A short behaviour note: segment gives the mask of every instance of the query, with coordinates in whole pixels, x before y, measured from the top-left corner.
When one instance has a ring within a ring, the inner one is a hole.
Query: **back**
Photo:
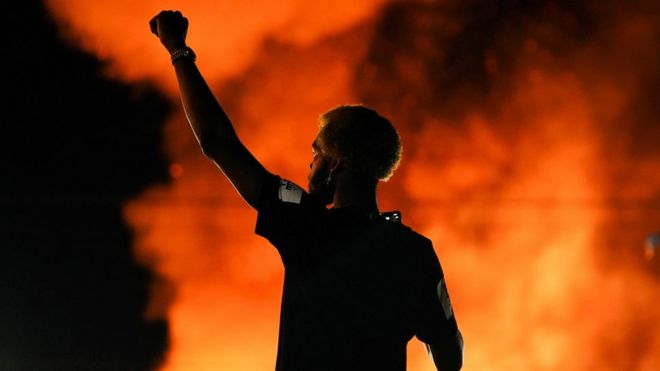
[[[447,316],[438,297],[437,288],[442,281],[442,273],[430,241],[403,225],[380,217],[372,218],[350,208],[329,210],[302,192],[300,199],[287,197],[286,188],[292,185],[278,180],[264,190],[257,225],[257,233],[269,239],[279,251],[285,266],[285,280],[281,315],[277,370],[406,370],[406,343],[416,334],[423,341],[446,335],[457,327],[452,316]]]

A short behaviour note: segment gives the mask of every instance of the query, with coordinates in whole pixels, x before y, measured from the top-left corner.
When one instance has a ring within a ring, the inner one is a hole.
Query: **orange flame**
[[[660,151],[657,147],[635,157],[625,155],[626,144],[616,136],[619,123],[659,119],[652,116],[637,117],[627,109],[660,58],[656,45],[658,24],[639,12],[620,13],[581,48],[556,57],[530,36],[508,65],[491,52],[484,56],[483,69],[493,79],[496,111],[476,104],[455,120],[416,111],[420,123],[415,128],[397,108],[386,107],[398,121],[406,149],[403,162],[392,182],[382,185],[381,208],[402,210],[407,223],[433,240],[444,268],[458,320],[466,341],[465,370],[545,370],[626,369],[644,371],[660,369],[660,312],[654,308],[660,300],[656,260],[643,260],[643,233],[658,229],[659,208],[620,209],[611,205],[610,172],[631,176],[613,193],[622,200],[642,199],[660,205]],[[386,4],[381,0],[354,2],[257,1],[247,2],[139,2],[46,1],[68,38],[109,62],[109,74],[130,81],[151,80],[172,96],[177,90],[166,54],[148,31],[147,20],[163,8],[182,9],[191,21],[190,44],[198,54],[200,67],[235,123],[240,137],[268,169],[304,185],[311,141],[316,133],[316,116],[337,104],[361,100],[355,86],[356,68],[370,51],[375,19]],[[218,171],[203,158],[180,112],[168,123],[166,145],[172,159],[172,184],[153,188],[125,207],[125,216],[137,233],[136,258],[174,283],[175,294],[156,284],[147,318],[166,317],[171,325],[171,346],[162,370],[265,370],[274,368],[283,269],[275,250],[253,234],[255,216]],[[411,53],[391,62],[403,69],[402,78],[419,91],[398,91],[403,107],[414,104],[412,97],[430,93],[419,60]],[[419,343],[411,342],[408,364],[410,370],[433,370]],[[623,254],[616,269],[608,269],[607,251],[615,251],[639,236],[638,254]],[[445,47],[420,40],[414,46],[432,55]],[[452,37],[462,28],[460,20],[446,20],[447,34]],[[531,32],[570,44],[541,25]],[[466,106],[474,102],[464,91],[451,98]],[[611,228],[616,221],[626,221],[633,229]],[[421,18],[420,27],[429,27],[429,18]],[[625,63],[633,57],[635,69]]]

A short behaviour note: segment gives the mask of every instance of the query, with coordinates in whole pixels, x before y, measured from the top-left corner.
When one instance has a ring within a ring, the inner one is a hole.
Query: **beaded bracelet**
[[[193,50],[189,47],[184,47],[179,49],[178,49],[171,53],[171,62],[174,64],[175,61],[181,58],[190,58],[194,63],[196,60],[196,56]]]

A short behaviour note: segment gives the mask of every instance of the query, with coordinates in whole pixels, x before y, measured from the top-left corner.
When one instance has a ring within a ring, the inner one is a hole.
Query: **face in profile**
[[[332,162],[332,158],[322,147],[322,145],[317,136],[312,145],[312,152],[313,158],[310,164],[310,172],[308,178],[309,183],[308,187],[310,195],[322,201],[324,205],[330,205],[333,201],[335,188],[334,181],[328,181],[330,178],[330,171]]]

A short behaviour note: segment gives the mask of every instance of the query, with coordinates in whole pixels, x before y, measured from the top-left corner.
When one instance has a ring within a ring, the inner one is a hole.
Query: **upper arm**
[[[256,209],[261,196],[261,192],[263,184],[270,174],[263,166],[241,142],[234,132],[213,145],[203,145],[202,149],[205,155],[214,161],[245,201],[252,207]]]
[[[426,343],[434,343],[437,339],[452,336],[457,330],[457,326],[443,273],[442,268],[430,241],[426,240],[418,251],[417,262],[415,273],[415,284],[412,291],[414,296],[413,303],[412,327],[417,338]]]
[[[436,366],[440,371],[451,370],[460,370],[462,365],[463,341],[456,320],[449,296],[441,266],[429,240],[420,256],[418,279],[416,307],[414,321],[415,334],[417,338],[424,342]]]
[[[457,371],[462,368],[463,358],[463,339],[460,331],[457,331],[454,337],[445,341],[429,344],[425,344],[427,351],[431,357],[436,367],[440,371]]]
[[[179,60],[174,65],[180,89],[183,106],[190,125],[205,155],[213,160],[220,168],[243,198],[255,209],[259,201],[262,183],[269,174],[240,141],[229,118],[216,99],[193,61],[185,58]]]

